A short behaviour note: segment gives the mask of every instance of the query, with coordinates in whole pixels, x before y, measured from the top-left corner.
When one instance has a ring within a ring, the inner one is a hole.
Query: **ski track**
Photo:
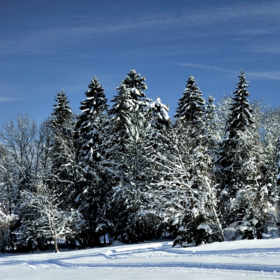
[[[211,247],[212,244],[205,246],[186,248],[171,248],[171,242],[160,242],[154,243],[109,247],[83,250],[67,251],[58,254],[48,253],[12,255],[9,254],[0,256],[0,268],[5,266],[18,267],[31,270],[60,269],[103,269],[107,270],[116,269],[128,270],[169,271],[185,270],[188,273],[200,273],[230,275],[280,279],[280,247],[270,248],[246,248],[246,243],[239,243],[245,245],[243,248],[228,248],[231,242],[226,243],[223,250],[221,244]],[[265,263],[271,259],[275,260],[270,264]],[[280,245],[279,239],[276,245]],[[255,242],[257,247],[259,242]]]

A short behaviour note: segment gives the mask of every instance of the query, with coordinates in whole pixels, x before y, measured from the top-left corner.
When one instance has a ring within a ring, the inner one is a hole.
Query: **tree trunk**
[[[55,253],[58,253],[59,252],[58,248],[57,239],[58,238],[54,237],[53,238],[54,243]]]
[[[224,241],[224,236],[222,227],[219,219],[215,209],[212,204],[212,210],[214,214],[215,219],[220,233],[221,241]]]

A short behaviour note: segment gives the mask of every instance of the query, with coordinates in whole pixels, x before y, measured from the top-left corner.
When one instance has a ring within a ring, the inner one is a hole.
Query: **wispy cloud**
[[[0,103],[7,102],[12,102],[20,100],[22,98],[16,98],[4,97],[0,97]]]
[[[258,43],[254,46],[251,46],[247,48],[248,51],[258,53],[267,53],[275,55],[280,53],[280,44],[278,43],[270,42],[272,41],[264,42],[263,41]]]
[[[216,66],[204,65],[205,64],[187,63],[172,63],[174,64],[186,67],[198,68],[200,69],[211,70],[229,73],[235,74],[239,74],[241,72],[236,70],[224,68]],[[247,71],[245,72],[246,76],[258,77],[263,78],[274,80],[280,80],[280,71],[260,71],[262,72],[254,71]]]
[[[270,79],[273,80],[280,80],[280,71],[275,71],[259,72],[249,72],[251,71],[245,73],[247,74],[245,75],[250,76],[264,78]]]
[[[220,67],[207,65],[202,64],[190,63],[174,63],[174,64],[187,67],[198,68],[208,70],[212,70],[224,72],[233,73],[235,74],[239,72],[237,71],[228,69]]]
[[[57,46],[63,44],[68,46],[99,36],[105,37],[107,36],[139,31],[151,32],[152,33],[161,30],[179,30],[185,33],[187,29],[189,37],[197,36],[194,31],[192,34],[192,28],[197,28],[201,27],[208,30],[208,36],[212,33],[220,33],[232,36],[253,36],[269,34],[276,34],[280,32],[280,3],[277,1],[267,1],[257,5],[252,3],[226,5],[214,8],[206,8],[198,10],[192,10],[182,7],[182,10],[170,13],[147,13],[140,18],[138,17],[128,16],[124,18],[114,15],[110,18],[102,19],[94,19],[85,17],[78,25],[69,22],[56,26],[52,24],[41,25],[38,30],[28,31],[17,36],[12,36],[9,38],[2,38],[0,44],[0,49],[10,52],[15,51],[42,51],[54,46],[57,51]],[[233,28],[232,22],[239,25],[239,21],[243,21],[241,28]],[[171,39],[166,35],[166,41]],[[253,24],[255,19],[258,24]],[[48,18],[45,22],[50,21]]]

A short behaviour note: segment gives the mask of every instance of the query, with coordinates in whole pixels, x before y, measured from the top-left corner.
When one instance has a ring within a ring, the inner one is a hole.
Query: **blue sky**
[[[0,0],[0,125],[16,118],[17,114],[27,113],[40,123],[51,113],[57,91],[63,88],[67,94],[74,112],[79,112],[80,101],[84,99],[84,92],[95,74],[103,86],[109,101],[115,93],[115,89],[130,70],[134,69],[146,77],[148,88],[145,95],[154,99],[158,94],[164,103],[170,105],[170,115],[174,116],[178,101],[184,91],[186,82],[190,74],[194,76],[205,98],[211,93],[217,100],[225,94],[229,94],[235,90],[239,72],[243,68],[250,86],[251,99],[263,99],[273,107],[278,107],[280,103],[280,1],[198,0],[194,1],[184,0],[148,0],[135,1],[109,0],[98,1],[92,0],[10,0]]]

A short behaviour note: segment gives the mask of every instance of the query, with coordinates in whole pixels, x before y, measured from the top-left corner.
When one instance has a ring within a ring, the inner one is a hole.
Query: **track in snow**
[[[79,275],[83,271],[95,271],[95,274],[101,272],[116,277],[115,272],[122,273],[126,273],[135,271],[134,279],[143,279],[140,276],[143,271],[150,272],[160,272],[161,278],[172,272],[177,273],[182,272],[194,275],[209,275],[222,277],[223,274],[225,278],[237,276],[237,279],[247,279],[257,277],[265,278],[280,279],[280,239],[274,239],[270,240],[244,240],[240,241],[216,243],[190,248],[171,248],[172,242],[159,242],[131,245],[113,246],[101,248],[83,250],[65,251],[58,254],[48,253],[14,255],[2,255],[0,258],[0,276],[4,268],[15,268],[26,271],[43,271],[46,276],[46,270],[50,272],[55,271],[63,275],[62,271],[71,270],[75,274]]]

